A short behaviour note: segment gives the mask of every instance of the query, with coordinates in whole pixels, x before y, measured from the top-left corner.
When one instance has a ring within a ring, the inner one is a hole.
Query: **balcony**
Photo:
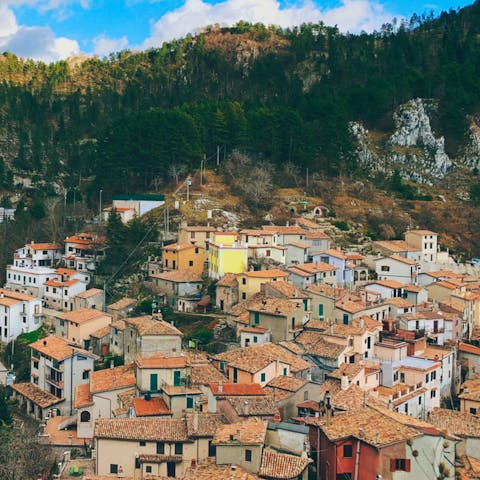
[[[52,384],[58,388],[63,389],[64,383],[62,380],[59,380],[51,376],[47,376],[46,379],[46,381]]]

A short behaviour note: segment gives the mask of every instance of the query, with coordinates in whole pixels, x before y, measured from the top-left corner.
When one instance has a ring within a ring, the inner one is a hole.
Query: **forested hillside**
[[[323,177],[366,178],[370,172],[359,162],[358,151],[351,129],[351,122],[358,122],[379,138],[393,130],[392,116],[399,106],[415,98],[421,98],[433,103],[431,122],[436,135],[445,136],[445,151],[454,161],[449,171],[461,170],[469,182],[473,179],[472,191],[476,200],[478,167],[475,163],[466,166],[474,175],[465,175],[463,158],[470,121],[480,110],[480,2],[470,7],[442,14],[439,18],[416,16],[401,24],[394,22],[371,34],[341,34],[336,28],[319,24],[309,24],[290,29],[240,23],[231,28],[209,27],[199,34],[166,44],[162,48],[139,52],[122,51],[105,59],[79,57],[48,65],[18,58],[8,52],[0,56],[0,182],[5,191],[11,191],[20,178],[27,178],[45,191],[65,191],[70,202],[74,190],[93,199],[101,188],[106,202],[112,193],[156,190],[173,178],[184,175],[204,158],[213,165],[218,154],[221,161],[236,149],[275,166],[293,165]],[[401,172],[382,172],[383,188],[401,190],[405,187],[397,177]]]

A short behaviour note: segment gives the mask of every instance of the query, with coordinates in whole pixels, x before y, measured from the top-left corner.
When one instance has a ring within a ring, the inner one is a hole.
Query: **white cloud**
[[[101,56],[99,57],[107,56],[111,53],[120,51],[128,47],[128,40],[126,36],[121,37],[116,39],[112,38],[108,38],[104,35],[101,35],[93,40],[94,46],[94,54]]]
[[[0,51],[9,51],[20,57],[31,58],[49,63],[60,60],[79,53],[80,49],[77,41],[61,37],[57,38],[49,27],[27,27],[18,25],[14,13],[5,4],[0,4]]]
[[[228,0],[212,5],[201,0],[187,0],[183,6],[164,15],[152,25],[151,36],[145,40],[141,48],[158,47],[165,41],[183,36],[205,26],[215,24],[224,24],[231,25],[241,20],[254,23],[259,22],[278,25],[284,27],[298,25],[302,23],[323,21],[327,25],[337,25],[341,31],[358,32],[362,30],[371,31],[379,28],[382,24],[391,20],[395,14],[387,12],[377,0],[342,0],[342,4],[335,8],[323,10],[316,6],[312,0],[306,0],[299,5],[282,8],[277,0]]]

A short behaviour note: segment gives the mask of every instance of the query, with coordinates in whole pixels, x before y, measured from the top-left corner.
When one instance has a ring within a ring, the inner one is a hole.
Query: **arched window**
[[[82,411],[80,417],[80,421],[83,422],[90,422],[90,420],[91,416],[89,411]]]

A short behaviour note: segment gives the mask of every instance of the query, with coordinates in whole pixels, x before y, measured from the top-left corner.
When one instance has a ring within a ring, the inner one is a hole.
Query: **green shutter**
[[[181,372],[182,371],[176,370],[178,371],[174,371],[174,386],[180,386]]]
[[[150,374],[150,391],[155,392],[158,390],[158,378],[157,374]]]
[[[324,318],[324,306],[323,304],[319,304],[319,318],[322,319]]]

